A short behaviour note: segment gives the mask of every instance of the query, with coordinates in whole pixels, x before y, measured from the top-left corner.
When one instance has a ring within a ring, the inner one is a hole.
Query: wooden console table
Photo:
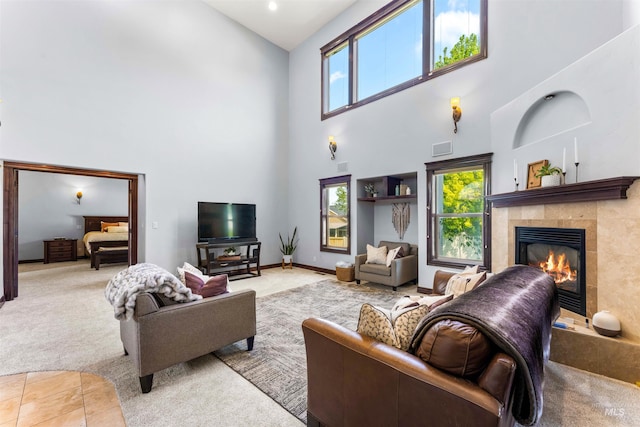
[[[261,242],[257,241],[247,241],[245,242],[205,243],[200,243],[196,244],[198,266],[204,273],[209,275],[218,273],[242,271],[246,267],[246,274],[253,276],[260,276],[260,256]],[[229,257],[221,255],[225,249],[230,247],[236,247],[238,255]],[[252,266],[255,266],[256,272],[251,271]],[[242,266],[242,270],[237,268]]]

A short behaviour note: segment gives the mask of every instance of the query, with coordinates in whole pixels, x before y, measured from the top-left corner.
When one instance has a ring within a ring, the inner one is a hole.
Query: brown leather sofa
[[[408,282],[417,281],[418,275],[418,246],[408,243],[384,241],[380,241],[378,247],[386,246],[390,250],[402,245],[405,256],[393,260],[390,267],[378,264],[366,264],[367,254],[359,254],[355,256],[355,275],[356,283],[359,285],[361,280],[366,280],[371,282],[383,284],[392,287],[395,292],[399,286]]]
[[[362,335],[326,320],[312,318],[304,321],[302,325],[306,347],[308,378],[308,394],[307,425],[312,426],[471,426],[512,426],[516,422],[510,410],[516,363],[512,357],[493,348],[488,351],[486,365],[472,378],[455,375],[435,367],[416,356]],[[451,273],[439,272],[434,278],[434,293],[442,293]]]
[[[137,298],[133,319],[120,321],[120,334],[126,355],[130,355],[134,362],[139,376],[142,392],[147,394],[152,387],[154,373],[178,363],[185,362],[212,352],[240,340],[246,339],[248,350],[252,350],[256,327],[255,290],[241,290],[185,303],[177,303],[150,293],[141,293]]]

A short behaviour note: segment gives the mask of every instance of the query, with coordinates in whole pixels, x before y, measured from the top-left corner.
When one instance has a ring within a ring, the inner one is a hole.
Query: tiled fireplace
[[[582,316],[586,316],[586,279],[585,256],[585,229],[538,227],[515,227],[515,263],[532,266],[543,270],[553,278],[558,289],[560,306],[565,309]]]
[[[554,328],[552,343],[551,360],[626,381],[633,382],[640,380],[640,312],[640,286],[637,279],[637,255],[640,251],[640,179],[623,192],[627,196],[602,200],[584,201],[571,201],[571,190],[581,184],[571,184],[559,187],[555,190],[541,189],[529,190],[488,197],[493,202],[492,217],[492,271],[499,272],[516,263],[526,263],[521,257],[529,255],[529,243],[537,237],[529,235],[531,230],[565,232],[581,234],[581,243],[576,243],[576,236],[569,237],[568,244],[558,244],[560,236],[554,235],[545,243],[547,247],[532,247],[531,256],[548,260],[537,260],[538,264],[548,261],[550,248],[554,251],[556,263],[558,247],[567,247],[581,253],[564,254],[576,276],[574,283],[569,282],[567,291],[584,292],[584,300],[579,303],[582,307],[561,308],[561,317],[575,320],[575,331]],[[600,310],[609,310],[620,319],[622,327],[621,336],[616,338],[604,337],[585,327],[585,320]],[[576,353],[576,347],[585,350]],[[506,198],[498,203],[494,199]],[[526,236],[518,236],[524,230]],[[561,193],[554,196],[554,191]],[[535,197],[539,194],[546,197]]]

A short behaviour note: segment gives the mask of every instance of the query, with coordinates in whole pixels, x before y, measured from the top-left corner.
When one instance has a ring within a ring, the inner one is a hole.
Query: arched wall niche
[[[559,91],[547,95],[539,99],[530,106],[524,114],[518,125],[513,144],[513,149],[528,145],[585,125],[591,123],[591,116],[588,107],[582,98],[574,92],[568,91]]]

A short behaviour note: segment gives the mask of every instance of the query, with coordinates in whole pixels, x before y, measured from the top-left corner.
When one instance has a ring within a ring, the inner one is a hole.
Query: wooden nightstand
[[[44,240],[44,263],[68,261],[77,261],[77,239],[55,239],[53,240]]]

